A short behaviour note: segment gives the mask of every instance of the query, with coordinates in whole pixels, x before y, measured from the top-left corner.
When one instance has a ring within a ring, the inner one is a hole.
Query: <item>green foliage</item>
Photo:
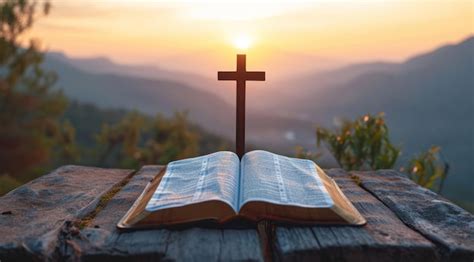
[[[145,164],[152,163],[167,163],[173,160],[186,158],[198,155],[198,141],[199,137],[198,133],[191,130],[187,118],[187,113],[181,113],[177,112],[168,122],[161,114],[156,116],[152,123],[151,132],[151,136],[145,143],[144,149],[141,155],[141,162]]]
[[[51,90],[56,81],[56,75],[42,68],[43,57],[38,42],[31,40],[28,45],[22,45],[18,39],[32,26],[38,15],[48,15],[51,6],[47,1],[40,4],[35,1],[19,0],[0,1],[0,195],[23,183],[36,177],[57,166],[67,163],[136,168],[145,164],[164,164],[170,161],[228,148],[228,142],[197,127],[190,124],[185,113],[177,113],[171,119],[158,114],[153,118],[137,112],[129,113],[123,110],[103,110],[91,105],[81,105],[74,103],[68,109],[68,102],[61,92]],[[76,145],[76,135],[80,144]]]
[[[96,105],[79,103],[72,101],[69,106],[63,118],[69,120],[75,128],[76,134],[76,139],[80,153],[80,164],[109,167],[137,167],[142,163],[151,164],[164,163],[181,158],[180,154],[171,154],[171,151],[176,151],[173,146],[178,146],[185,156],[190,156],[189,149],[180,145],[180,136],[186,141],[188,132],[194,136],[192,145],[197,143],[195,151],[197,156],[221,150],[228,150],[231,146],[230,141],[209,133],[188,121],[184,113],[178,113],[172,118],[159,115],[153,117],[137,112],[131,112],[121,109],[99,109]],[[153,135],[153,131],[162,134],[175,133],[171,136]],[[133,132],[141,138],[135,141],[130,137]],[[160,157],[156,157],[156,148],[159,144]],[[186,125],[187,134],[179,131]],[[153,158],[161,162],[152,162]],[[126,151],[122,151],[123,147],[127,147]],[[138,155],[131,158],[134,154]]]
[[[100,156],[98,165],[105,166],[112,164],[123,167],[136,168],[142,165],[149,164],[165,164],[171,161],[199,155],[199,133],[191,129],[186,113],[176,113],[173,118],[168,119],[159,114],[153,118],[148,117],[136,112],[127,115],[118,123],[114,125],[104,124],[101,131],[96,137],[99,147]]]
[[[324,128],[317,128],[316,134],[318,147],[323,141],[327,146],[342,168],[349,170],[367,170],[388,169],[393,168],[401,150],[392,145],[389,139],[389,132],[384,120],[384,115],[380,112],[377,116],[366,115],[353,121],[345,121],[340,129],[334,132]],[[439,147],[433,146],[426,152],[422,153],[410,160],[406,168],[411,179],[420,185],[427,188],[441,192],[444,181],[448,173],[449,167],[448,163],[442,160]],[[296,157],[316,160],[320,156],[310,152],[301,147],[297,147]],[[405,167],[400,169],[404,171]]]
[[[440,152],[440,147],[436,146],[432,146],[427,152],[422,153],[410,160],[407,167],[407,171],[411,179],[417,183],[422,186],[430,189],[435,190],[440,193],[442,189],[444,181],[448,173],[449,169],[448,163],[444,161],[441,157]]]
[[[114,157],[113,162],[121,163],[125,162],[129,162],[129,157],[135,158],[134,156],[138,151],[138,144],[141,134],[140,134],[145,122],[142,116],[136,112],[132,112],[126,116],[118,123],[114,125],[104,124],[100,133],[96,137],[98,143],[102,149],[98,159],[98,165],[102,166],[107,165],[107,159],[110,159],[112,154]]]
[[[130,112],[123,109],[106,109],[100,108],[94,104],[80,103],[76,101],[71,101],[68,106],[61,120],[71,121],[69,122],[75,127],[76,141],[81,149],[90,148],[94,148],[96,144],[96,139],[93,134],[98,134],[101,130],[104,124],[111,125],[117,124],[119,122]],[[82,156],[80,160],[84,160]],[[90,164],[96,164],[91,162],[90,162]]]
[[[318,147],[323,141],[328,147],[342,168],[349,170],[386,169],[393,167],[401,151],[390,142],[388,129],[385,123],[383,114],[379,114],[374,116],[368,115],[359,118],[354,121],[345,121],[340,129],[334,132],[324,128],[318,127],[316,133]]]
[[[17,39],[32,26],[38,6],[36,2],[21,0],[9,0],[0,2],[0,156],[0,173],[16,176],[33,176],[38,172],[43,172],[40,167],[45,167],[50,164],[52,159],[58,159],[64,156],[70,158],[74,158],[74,128],[67,123],[60,122],[59,118],[67,105],[67,101],[61,92],[52,92],[51,87],[55,84],[56,76],[51,72],[45,71],[41,66],[43,55],[39,49],[37,42],[31,40],[28,46],[21,46]],[[51,6],[46,2],[42,7],[42,13],[47,14]]]
[[[32,25],[34,20],[38,5],[36,1],[20,0],[5,0],[0,3],[0,23],[1,25],[0,30],[2,41],[10,42],[11,50],[15,50],[17,48],[16,44],[16,40],[19,35],[30,28]],[[51,7],[49,2],[44,2],[42,6],[42,14],[47,15]]]
[[[176,113],[174,117],[169,118],[159,115],[152,117],[144,114],[117,109],[100,109],[95,105],[72,102],[61,120],[65,122],[66,131],[61,139],[66,141],[76,138],[77,146],[63,148],[63,158],[70,159],[70,163],[108,167],[138,168],[145,164],[165,164],[172,160],[210,153],[219,150],[228,150],[231,143],[227,140],[207,132],[189,122],[185,113]],[[27,181],[35,176],[23,176],[19,179],[6,175],[0,175],[0,196]],[[45,166],[39,165],[38,172],[46,173]],[[51,169],[63,163],[55,163],[48,168]]]

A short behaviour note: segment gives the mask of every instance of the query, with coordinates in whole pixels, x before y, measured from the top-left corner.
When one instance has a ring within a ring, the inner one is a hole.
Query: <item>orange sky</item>
[[[248,51],[250,69],[264,66],[284,70],[289,67],[296,71],[305,69],[340,65],[347,62],[377,60],[387,60],[400,61],[412,55],[429,50],[443,44],[461,40],[474,32],[474,0],[378,0],[364,1],[360,0],[332,1],[195,1],[91,0],[80,1],[66,0],[52,0],[53,8],[49,16],[38,21],[29,36],[39,37],[46,49],[63,51],[69,55],[82,57],[97,56],[107,56],[120,63],[145,63],[167,68],[185,70],[215,76],[215,69],[232,69],[234,56],[237,51],[233,44],[235,37],[244,36],[252,41]]]

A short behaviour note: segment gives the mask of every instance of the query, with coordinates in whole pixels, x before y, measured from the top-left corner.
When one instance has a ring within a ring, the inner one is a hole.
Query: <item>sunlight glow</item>
[[[175,0],[88,0],[85,9],[83,1],[63,0],[51,0],[53,7],[51,14],[35,23],[33,29],[26,32],[20,40],[27,44],[30,38],[40,39],[46,49],[64,52],[69,55],[79,57],[107,56],[121,63],[151,64],[176,70],[189,71],[214,77],[215,68],[229,61],[226,54],[238,51],[251,55],[254,67],[264,67],[269,71],[281,70],[281,77],[305,71],[326,70],[354,62],[374,60],[387,60],[399,63],[411,56],[446,43],[455,43],[474,33],[472,23],[472,1],[462,0],[441,1],[437,0],[410,1],[404,0],[366,0],[362,1],[332,0]]]
[[[233,40],[233,45],[238,49],[242,50],[246,50],[251,46],[253,41],[252,40],[249,36],[245,35],[237,35]]]
[[[215,1],[203,0],[201,1],[195,1],[202,3],[192,5],[186,4],[180,6],[184,6],[185,16],[193,18],[193,19],[219,21],[250,21],[277,16],[289,11],[301,8],[307,4],[295,3],[288,1],[264,0],[257,1],[239,0],[223,0]]]

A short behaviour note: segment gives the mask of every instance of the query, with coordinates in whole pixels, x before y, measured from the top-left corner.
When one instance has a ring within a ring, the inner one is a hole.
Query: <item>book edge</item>
[[[320,167],[316,165],[317,167],[318,175],[322,174],[329,180],[336,190],[336,192],[348,206],[349,210],[345,209],[336,203],[338,202],[333,199],[334,205],[330,208],[343,219],[347,222],[352,225],[356,225],[361,226],[367,223],[366,219],[363,217],[357,209],[342,191],[336,182],[323,171]]]
[[[146,185],[139,196],[128,210],[122,217],[117,224],[117,228],[121,228],[122,229],[131,227],[132,226],[125,222],[129,219],[131,214],[136,211],[137,208],[145,196],[149,189],[149,188],[153,186],[153,182],[155,182],[155,179],[160,179],[163,177],[166,172],[167,166],[167,165],[154,176]],[[163,175],[159,178],[160,174],[164,174]],[[145,208],[142,212],[146,212]],[[158,184],[162,182],[160,180],[160,182]]]

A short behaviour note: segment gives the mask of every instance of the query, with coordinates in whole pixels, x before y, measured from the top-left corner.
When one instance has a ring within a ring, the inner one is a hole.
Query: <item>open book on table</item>
[[[240,160],[235,153],[225,151],[169,163],[164,171],[151,181],[140,196],[118,224],[118,228],[134,228],[171,225],[207,220],[213,220],[219,223],[225,223],[237,218],[255,221],[266,219],[294,223],[363,225],[366,221],[344,195],[335,182],[329,177],[313,161],[286,157],[265,151],[250,151]]]

